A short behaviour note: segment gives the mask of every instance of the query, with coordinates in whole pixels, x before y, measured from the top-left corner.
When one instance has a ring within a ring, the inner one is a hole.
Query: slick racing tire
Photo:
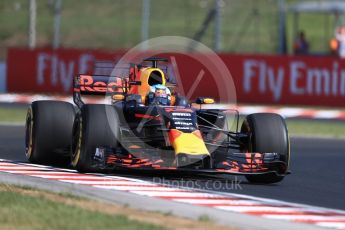
[[[98,105],[84,105],[81,109],[80,113],[77,114],[73,127],[72,156],[71,162],[73,167],[74,167],[80,172],[99,172],[103,170],[99,165],[95,164],[95,153],[97,147],[115,148],[118,147],[119,133],[119,122],[117,112],[113,106],[100,104]]]
[[[249,137],[247,145],[245,150],[249,152],[268,153],[278,153],[280,156],[280,161],[284,162],[288,169],[290,154],[290,146],[288,132],[285,121],[280,115],[271,113],[255,113],[247,116],[243,123],[241,128],[241,132],[248,134]],[[283,175],[269,174],[264,175],[247,175],[246,178],[249,182],[256,183],[273,183],[280,182],[284,177]]]
[[[29,162],[36,163],[67,165],[69,162],[73,123],[75,115],[75,111],[73,105],[67,102],[55,101],[34,101],[28,109],[26,120],[25,154]]]

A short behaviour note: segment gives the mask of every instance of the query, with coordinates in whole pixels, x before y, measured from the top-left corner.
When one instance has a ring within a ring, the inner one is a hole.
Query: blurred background
[[[91,66],[98,60],[108,60],[115,61],[126,51],[142,41],[159,36],[168,35],[189,37],[206,45],[218,53],[232,73],[235,82],[239,102],[255,104],[333,106],[343,107],[345,95],[345,67],[342,57],[345,57],[345,1],[327,0],[176,0],[97,0],[1,0],[0,5],[0,93],[70,93],[71,85],[67,83],[78,73],[95,73]],[[184,68],[194,68],[192,64],[184,63]]]
[[[90,0],[1,0],[0,5],[0,59],[4,60],[6,56],[6,48],[12,46],[28,46],[30,15],[36,18],[36,23],[33,30],[36,34],[35,47],[52,47],[55,40],[55,46],[61,47],[115,49],[122,49],[131,48],[142,40],[158,36],[167,35],[183,36],[196,39],[220,52],[245,53],[263,53],[267,54],[288,53],[293,53],[293,41],[296,37],[296,31],[303,30],[309,42],[311,53],[329,53],[329,40],[334,37],[335,27],[342,24],[343,8],[330,8],[324,4],[338,1],[260,0],[177,0],[173,1],[167,0],[100,0],[96,1]],[[30,2],[36,2],[36,9],[30,11]],[[319,6],[312,5],[319,2]],[[296,16],[297,10],[301,12]]]

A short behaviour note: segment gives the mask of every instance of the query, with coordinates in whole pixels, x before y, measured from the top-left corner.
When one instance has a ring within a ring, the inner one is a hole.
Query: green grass
[[[12,123],[10,122],[19,123],[25,123],[27,109],[23,107],[4,107],[0,107],[0,123]]]
[[[337,138],[340,137],[344,138],[345,136],[345,123],[344,121],[314,120],[305,120],[289,119],[287,120],[287,124],[289,131],[290,135],[309,136],[318,136],[333,137]]]
[[[126,217],[122,215],[109,215],[97,212],[89,211],[78,207],[70,206],[43,198],[24,195],[10,191],[0,191],[0,229],[7,230],[14,229],[19,230],[23,229],[27,230],[46,229],[59,230],[64,229],[68,230],[69,229],[73,230],[80,229],[87,230],[100,229],[145,229],[143,230],[166,229],[157,226],[136,221],[130,220]]]
[[[317,137],[340,138],[345,138],[345,121],[337,120],[326,120],[317,119],[319,120],[313,119],[299,119],[291,118],[285,120],[287,125],[290,136],[304,136]],[[244,117],[245,116],[241,116],[239,122],[239,128],[240,130]],[[231,130],[234,131],[236,130],[236,123],[232,122]]]
[[[74,0],[72,1],[63,1],[61,28],[61,39],[63,47],[115,49],[131,48],[141,40],[141,24],[142,0],[96,0]],[[222,51],[227,52],[254,53],[275,53],[278,46],[278,9],[276,0],[224,0],[222,10]],[[156,36],[171,35],[184,36],[192,38],[199,29],[208,12],[214,6],[214,0],[151,0],[151,12],[149,34],[151,38]],[[13,46],[27,46],[28,16],[28,0],[0,0],[0,59],[5,59],[6,47]],[[302,14],[300,22],[300,29],[304,29],[311,46],[311,51],[328,51],[328,41],[333,35],[333,17],[326,17],[321,14]],[[37,28],[37,38],[38,46],[44,47],[52,45],[53,27],[53,18],[51,1],[40,1],[38,3]],[[213,39],[214,23],[211,23],[201,42],[213,48]],[[287,37],[290,50],[293,39],[292,26],[292,15],[288,13],[287,22]],[[298,0],[287,0],[287,4],[298,2]]]
[[[206,222],[213,222],[213,221],[208,215],[204,214],[202,216],[201,214],[198,218],[199,221]]]

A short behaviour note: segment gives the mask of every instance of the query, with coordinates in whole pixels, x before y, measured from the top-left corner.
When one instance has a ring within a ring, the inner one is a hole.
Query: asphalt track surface
[[[231,181],[218,178],[210,179],[200,178],[196,179],[186,178],[162,178],[155,176],[126,175],[131,177],[135,177],[146,180],[182,186],[226,192],[250,195],[260,197],[276,199],[286,201],[330,208],[345,210],[345,139],[303,138],[291,138],[291,175],[288,175],[281,183],[270,185],[258,185],[248,184],[244,178],[240,177],[230,177]],[[8,126],[4,125],[0,127],[0,158],[5,159],[21,161],[26,161],[24,154],[24,126]]]

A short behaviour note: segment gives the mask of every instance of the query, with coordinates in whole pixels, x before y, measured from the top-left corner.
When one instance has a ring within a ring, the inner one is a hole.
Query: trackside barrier
[[[265,55],[248,55],[218,54],[229,69],[236,87],[237,103],[261,104],[329,106],[340,107],[345,106],[345,59],[340,59],[333,57],[291,56]],[[23,48],[9,48],[7,62],[7,90],[11,93],[70,93],[72,89],[72,80],[74,75],[78,73],[99,75],[110,70],[94,68],[95,61],[103,60],[118,61],[124,53],[123,51],[107,52],[96,50],[62,49],[55,50],[49,49],[40,49],[30,50]],[[192,58],[183,54],[167,54],[168,57],[174,56],[177,62],[179,74],[184,88],[191,88],[201,69],[205,70],[205,74],[191,97],[204,96],[219,98],[217,83],[217,77],[198,61],[199,54],[195,53]]]

